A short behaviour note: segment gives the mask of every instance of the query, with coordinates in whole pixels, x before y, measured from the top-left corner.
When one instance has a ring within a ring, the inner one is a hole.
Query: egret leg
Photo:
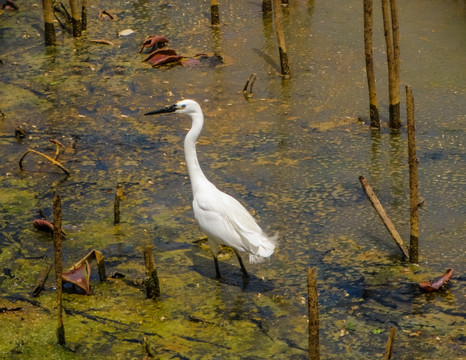
[[[249,275],[245,267],[241,257],[239,253],[236,249],[233,249],[238,259],[243,275],[244,280],[249,278]]]
[[[221,279],[221,277],[219,267],[218,260],[216,256],[214,254],[214,259],[216,274],[216,279]]]

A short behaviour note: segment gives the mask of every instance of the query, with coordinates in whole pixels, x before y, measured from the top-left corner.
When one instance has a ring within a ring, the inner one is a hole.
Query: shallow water
[[[288,81],[280,77],[275,35],[270,19],[262,17],[259,2],[220,2],[221,28],[209,27],[209,1],[188,2],[100,2],[89,7],[89,29],[80,41],[58,32],[58,46],[51,50],[43,47],[41,12],[33,3],[22,4],[19,12],[0,12],[0,109],[6,116],[0,120],[0,221],[1,307],[23,309],[0,314],[1,325],[9,335],[0,342],[0,355],[7,358],[142,358],[144,336],[157,358],[249,358],[305,359],[307,355],[306,270],[309,265],[318,271],[322,359],[381,359],[390,326],[398,327],[394,356],[398,359],[453,358],[464,356],[464,315],[465,149],[465,3],[461,1],[407,1],[400,4],[402,100],[401,105],[404,118],[404,85],[411,85],[415,96],[420,195],[426,202],[420,213],[420,267],[405,264],[399,251],[378,218],[360,186],[358,176],[366,176],[405,241],[409,238],[409,199],[406,130],[392,135],[386,126],[388,114],[385,54],[380,9],[375,9],[374,47],[379,104],[384,125],[379,133],[372,133],[367,123],[367,95],[362,34],[362,5],[359,1],[294,2],[284,10],[284,26],[292,74]],[[191,124],[182,114],[145,118],[145,112],[171,104],[181,98],[193,98],[202,104],[207,121],[198,145],[198,158],[208,178],[223,190],[241,200],[269,233],[279,232],[280,244],[270,262],[247,266],[254,278],[244,289],[235,257],[227,253],[219,264],[229,283],[215,282],[213,262],[207,247],[192,244],[202,236],[192,216],[190,186],[184,161],[182,139]],[[145,299],[144,291],[120,279],[100,284],[95,274],[92,279],[92,296],[64,295],[66,339],[72,351],[56,346],[53,276],[39,298],[29,296],[38,273],[53,256],[51,238],[31,227],[40,210],[51,220],[53,190],[61,193],[64,225],[69,236],[64,243],[64,264],[70,266],[94,248],[103,252],[108,272],[119,271],[134,279],[144,277],[143,246],[153,243],[163,298],[156,302]],[[153,33],[168,36],[172,48],[187,56],[211,52],[223,56],[226,65],[214,67],[177,67],[153,69],[142,61],[139,44]],[[73,173],[69,179],[58,169],[30,153],[25,161],[25,171],[19,171],[18,161],[28,147],[53,155],[52,137],[76,148],[62,153],[59,160]],[[456,270],[449,290],[433,295],[420,294],[416,282],[440,277],[448,267]],[[113,201],[117,183],[124,188],[120,226],[113,226]],[[253,96],[247,99],[240,92],[251,72],[257,74]],[[107,9],[119,15],[116,22],[98,21],[98,9]],[[13,137],[16,126],[23,125],[29,135],[21,141]],[[91,44],[87,39],[107,39],[115,46]],[[116,37],[116,32],[129,28],[136,32],[126,37]]]

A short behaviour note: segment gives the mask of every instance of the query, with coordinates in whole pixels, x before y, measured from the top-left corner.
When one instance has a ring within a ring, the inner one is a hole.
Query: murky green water
[[[303,359],[307,357],[306,268],[318,269],[322,359],[381,359],[390,326],[398,327],[394,356],[398,359],[454,359],[464,357],[465,183],[465,5],[463,1],[408,1],[400,3],[402,85],[411,84],[415,96],[420,193],[426,204],[420,211],[420,267],[406,265],[360,187],[358,175],[367,177],[405,241],[409,238],[409,197],[406,132],[392,136],[386,126],[388,114],[385,55],[380,11],[377,4],[374,46],[379,103],[385,126],[375,135],[358,117],[367,118],[368,109],[362,34],[362,4],[358,1],[294,1],[283,13],[292,79],[281,80],[274,30],[269,18],[262,18],[260,2],[220,1],[221,28],[214,30],[209,27],[209,1],[140,1],[91,3],[88,32],[79,41],[59,32],[57,48],[46,50],[43,45],[41,9],[33,2],[21,3],[19,12],[0,11],[0,109],[6,116],[0,119],[0,266],[0,308],[22,309],[0,313],[0,322],[4,335],[0,343],[0,358],[107,359],[142,358],[144,337],[156,358],[211,359]],[[146,118],[142,113],[173,103],[181,98],[193,98],[202,104],[207,121],[197,151],[205,173],[218,187],[240,199],[270,233],[280,232],[280,245],[269,263],[246,266],[255,277],[244,290],[235,257],[225,256],[220,265],[229,283],[215,282],[213,262],[207,248],[191,243],[202,236],[192,216],[190,187],[181,143],[190,120],[180,115]],[[64,243],[64,264],[70,266],[94,248],[103,252],[109,272],[119,271],[134,279],[144,277],[143,246],[153,243],[163,296],[159,301],[146,300],[144,290],[121,279],[99,284],[97,274],[92,277],[92,296],[64,294],[65,328],[69,350],[56,345],[55,293],[52,274],[44,292],[36,299],[30,295],[38,273],[54,255],[50,235],[36,232],[31,223],[43,213],[51,220],[53,190],[61,193],[64,225],[69,236]],[[167,35],[171,47],[184,56],[215,52],[225,58],[225,66],[151,69],[138,48],[147,35]],[[52,155],[55,150],[51,137],[76,147],[60,154],[60,160],[73,173],[68,180],[62,171],[30,153],[21,172],[17,163],[28,147]],[[456,272],[449,290],[432,296],[420,293],[415,282],[439,277],[450,266]],[[125,196],[121,206],[122,224],[113,226],[113,203],[116,184],[123,185]],[[246,100],[240,92],[251,72],[257,74],[253,97]],[[117,22],[98,21],[99,8],[118,14]],[[13,134],[20,124],[27,130],[27,138],[18,141]],[[128,37],[116,37],[116,32],[129,28],[136,32]],[[93,44],[88,39],[112,40],[114,46]]]

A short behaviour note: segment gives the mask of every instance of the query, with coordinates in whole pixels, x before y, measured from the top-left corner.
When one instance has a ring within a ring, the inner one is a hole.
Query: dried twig
[[[60,163],[54,159],[38,151],[32,149],[28,149],[25,153],[21,158],[19,162],[19,166],[22,171],[23,169],[23,165],[22,163],[26,155],[31,152],[42,156],[53,164],[57,166],[61,169],[69,176],[71,175],[70,171],[66,168]]]
[[[253,73],[248,78],[242,91],[243,94],[247,97],[252,97],[253,93],[253,86],[256,80],[256,75],[257,74]],[[249,86],[249,91],[248,88],[248,84]]]

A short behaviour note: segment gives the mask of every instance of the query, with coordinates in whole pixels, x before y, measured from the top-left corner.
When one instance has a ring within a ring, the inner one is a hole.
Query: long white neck
[[[201,132],[203,125],[204,120],[202,112],[198,113],[190,114],[192,121],[192,126],[185,138],[184,145],[185,157],[191,182],[193,193],[194,195],[196,191],[202,183],[210,183],[204,174],[201,169],[197,158],[196,149],[196,142]]]

